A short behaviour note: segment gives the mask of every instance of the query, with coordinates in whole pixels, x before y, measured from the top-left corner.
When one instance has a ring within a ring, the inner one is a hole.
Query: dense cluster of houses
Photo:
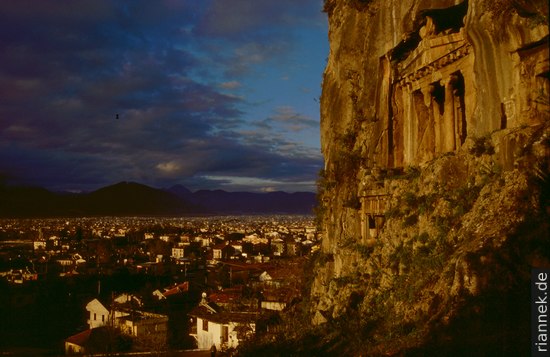
[[[122,294],[116,298],[107,306],[97,299],[93,299],[85,306],[89,316],[87,323],[89,328],[70,337],[65,340],[65,354],[84,354],[98,352],[107,352],[111,350],[116,350],[118,346],[112,346],[113,336],[124,335],[143,344],[144,340],[149,349],[165,349],[167,344],[168,316],[142,310],[142,305],[138,297],[126,294]]]
[[[290,306],[301,298],[302,274],[302,266],[303,260],[295,259],[282,261],[277,264],[269,263],[246,264],[223,261],[217,265],[220,276],[230,276],[229,283],[226,279],[226,284],[231,286],[214,291],[209,295],[204,293],[200,302],[189,314],[192,319],[191,335],[196,338],[198,349],[207,349],[214,345],[218,351],[235,349],[244,340],[254,335],[259,329],[264,333],[268,332],[269,325],[266,321],[271,320],[272,316],[283,312]],[[238,280],[239,285],[233,285],[233,280]]]
[[[301,271],[304,258],[273,261],[267,263],[241,263],[222,259],[209,266],[210,285],[196,284],[195,289],[204,289],[199,300],[187,314],[189,320],[178,322],[187,324],[187,333],[194,338],[196,349],[209,350],[214,346],[217,351],[230,351],[235,349],[245,340],[255,335],[260,330],[265,334],[269,328],[267,322],[274,314],[283,313],[290,306],[300,299],[302,282]],[[138,349],[161,351],[168,349],[169,315],[148,311],[143,301],[145,297],[125,293],[113,297],[107,303],[95,298],[88,302],[85,308],[88,316],[87,329],[67,338],[65,342],[65,354],[83,354],[87,353],[117,351],[125,337],[131,342],[126,348],[138,345]],[[150,298],[161,304],[171,299],[190,295],[194,283],[188,281],[153,291]],[[119,346],[112,346],[113,342]]]
[[[42,228],[38,223],[26,228],[36,233],[31,239],[10,240],[9,244],[1,237],[6,231],[0,220],[0,275],[12,283],[21,283],[27,280],[34,280],[49,276],[68,277],[81,274],[92,275],[99,273],[110,274],[117,270],[123,269],[133,273],[139,273],[160,275],[185,273],[187,269],[194,268],[208,261],[227,260],[250,263],[265,262],[275,257],[290,257],[306,255],[315,247],[318,239],[315,229],[311,224],[311,220],[299,220],[299,224],[269,218],[260,224],[252,222],[243,223],[231,217],[223,219],[205,219],[195,222],[194,226],[185,221],[169,220],[165,222],[158,218],[153,226],[150,219],[144,220],[150,225],[144,225],[142,221],[138,228],[130,226],[134,219],[122,225],[121,218],[116,218],[110,229],[104,218],[100,220],[101,224],[86,219],[87,226],[82,226],[82,220],[58,222],[55,228]],[[29,232],[20,231],[25,237]]]
[[[110,289],[119,293],[108,296],[97,289],[97,296],[86,299],[87,327],[74,328],[76,333],[65,340],[66,354],[103,353],[116,351],[163,350],[169,349],[175,333],[187,338],[199,349],[210,349],[213,345],[219,351],[235,349],[245,340],[256,333],[266,333],[270,328],[266,323],[271,315],[282,313],[300,298],[302,264],[310,253],[318,248],[319,238],[310,218],[291,217],[217,218],[198,219],[191,224],[183,219],[148,219],[144,222],[134,218],[126,222],[117,217],[109,229],[108,219],[102,218],[99,224],[88,218],[86,226],[82,226],[82,221],[59,221],[55,229],[37,229],[33,240],[1,240],[6,224],[0,220],[0,272],[0,276],[13,285],[26,285],[28,281],[47,281],[55,279],[99,282],[102,278],[123,273],[128,277],[148,277],[149,281],[169,281],[165,287],[157,287],[146,296],[135,291],[124,293],[124,288],[115,286]],[[139,230],[131,226],[134,221],[138,223]],[[11,228],[15,232],[18,228],[13,224]],[[87,280],[81,277],[94,277]]]

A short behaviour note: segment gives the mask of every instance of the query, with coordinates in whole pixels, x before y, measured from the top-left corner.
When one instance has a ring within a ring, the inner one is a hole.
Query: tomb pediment
[[[467,11],[467,2],[445,9],[432,9],[424,13],[424,25],[406,41],[395,48],[392,53],[401,54],[396,63],[396,79],[403,85],[413,84],[413,88],[417,89],[428,84],[439,80],[450,73],[438,73],[442,68],[449,67],[453,71],[459,70],[460,65],[452,65],[468,55],[471,51],[470,45],[464,36],[463,27],[463,19]],[[414,83],[419,81],[423,83]]]
[[[411,85],[415,89],[419,89],[426,86],[430,83],[438,81],[452,72],[460,69],[461,66],[459,61],[471,53],[471,46],[465,38],[463,32],[452,29],[448,29],[444,31],[436,32],[437,27],[431,17],[427,16],[425,25],[418,31],[421,39],[416,47],[409,52],[405,58],[398,62],[396,67],[397,73],[397,80],[402,85]],[[447,72],[443,74],[440,71]]]
[[[423,39],[416,48],[404,60],[399,63],[397,67],[400,79],[406,83],[413,82],[423,77],[431,75],[436,71],[457,61],[470,53],[470,46],[461,33],[452,33]]]
[[[423,26],[393,49],[389,54],[392,59],[393,73],[391,88],[391,115],[389,119],[391,126],[391,137],[387,141],[395,146],[388,151],[389,164],[398,167],[408,164],[417,164],[432,160],[437,154],[457,150],[464,142],[467,135],[467,121],[470,116],[468,108],[472,102],[471,97],[473,65],[473,53],[471,45],[465,37],[462,22],[467,7],[463,5],[452,10],[461,9],[450,21],[446,15],[452,14],[449,9],[437,9],[424,14],[425,20]]]

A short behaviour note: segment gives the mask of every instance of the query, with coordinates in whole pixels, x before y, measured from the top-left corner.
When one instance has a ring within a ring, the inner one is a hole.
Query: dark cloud
[[[305,27],[320,27],[324,25],[324,18],[321,13],[322,1],[318,0],[303,0],[299,1],[291,0],[272,1],[268,0],[212,0],[208,5],[193,31],[194,34],[202,38],[217,39],[221,42],[209,41],[208,46],[214,46],[219,49],[217,61],[226,68],[224,73],[229,77],[238,77],[249,73],[255,65],[270,63],[281,66],[288,65],[286,56],[293,48],[297,32]],[[229,43],[232,47],[225,47],[220,43]]]
[[[283,126],[294,132],[301,131],[305,129],[318,127],[320,122],[298,112],[293,108],[289,106],[284,106],[276,109],[276,113],[272,116],[268,118],[263,122],[269,126],[269,123],[278,124]]]
[[[285,61],[286,55],[291,49],[291,43],[286,39],[284,40],[270,40],[258,42],[251,42],[245,43],[233,49],[228,55],[224,62],[226,69],[224,73],[229,77],[240,77],[249,72],[255,66],[270,62],[278,62],[272,60],[277,59],[280,65],[281,61]]]
[[[290,108],[283,108],[252,130],[245,111],[250,107],[246,97],[233,93],[244,89],[242,83],[234,78],[246,75],[252,67],[283,58],[293,47],[292,29],[309,21],[314,23],[316,16],[305,16],[319,1],[252,2],[231,0],[206,2],[166,0],[160,1],[137,0],[126,2],[87,0],[61,0],[54,2],[23,0],[4,4],[0,17],[0,111],[0,173],[5,177],[54,189],[89,190],[123,180],[131,180],[159,186],[188,182],[196,188],[212,186],[235,187],[236,183],[226,177],[247,177],[280,182],[313,181],[322,158],[309,148],[266,130],[275,126],[297,131],[316,125],[312,119]],[[224,17],[218,14],[225,8]]]
[[[311,25],[322,21],[321,11],[322,3],[318,0],[303,0],[299,1],[289,0],[272,1],[268,0],[213,0],[197,26],[197,33],[204,36],[215,36],[224,38],[237,39],[259,37],[268,37],[275,36],[278,31],[288,31],[290,27],[306,23]],[[319,13],[311,13],[317,8]]]

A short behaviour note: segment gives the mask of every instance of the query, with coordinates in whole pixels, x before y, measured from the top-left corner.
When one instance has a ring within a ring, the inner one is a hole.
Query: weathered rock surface
[[[463,1],[441,0],[394,1],[382,0],[327,0],[324,7],[329,17],[330,54],[324,76],[321,106],[321,138],[326,167],[320,182],[324,236],[311,290],[311,310],[315,323],[341,326],[341,320],[354,328],[345,336],[326,338],[343,355],[419,355],[436,352],[440,355],[524,355],[529,352],[529,283],[531,266],[550,267],[549,190],[550,142],[549,99],[548,1],[477,0]]]

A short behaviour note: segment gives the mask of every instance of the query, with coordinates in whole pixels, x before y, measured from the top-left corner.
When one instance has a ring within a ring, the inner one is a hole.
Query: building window
[[[95,312],[94,315],[94,321],[97,320],[97,317]]]
[[[222,328],[222,334],[221,338],[222,342],[227,342],[228,340],[229,335],[228,330],[228,326],[223,325]]]
[[[105,315],[102,315],[102,322],[105,322]]]
[[[203,331],[208,331],[208,321],[204,319],[202,321],[202,327]]]

